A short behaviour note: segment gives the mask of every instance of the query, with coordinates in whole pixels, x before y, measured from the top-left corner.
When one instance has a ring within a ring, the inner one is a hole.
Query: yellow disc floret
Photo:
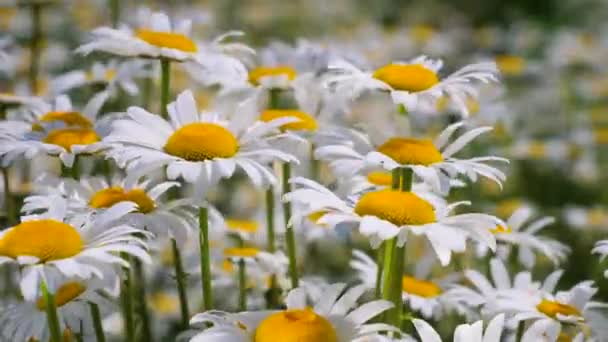
[[[68,127],[91,128],[93,125],[91,121],[87,118],[78,112],[68,111],[51,111],[41,116],[38,120],[39,121],[32,124],[32,130],[39,131],[43,129],[42,124],[45,123],[50,123],[54,122],[59,121],[63,123]]]
[[[240,257],[244,258],[251,257],[255,257],[260,251],[259,249],[252,247],[235,247],[231,248],[228,248],[224,249],[224,255],[227,257],[234,257],[238,258]]]
[[[367,178],[368,182],[375,185],[382,186],[391,186],[392,184],[392,174],[388,172],[378,171],[374,171],[369,173],[368,172]]]
[[[315,131],[318,127],[315,118],[308,114],[304,112],[298,110],[276,109],[264,111],[261,115],[260,120],[266,122],[285,117],[294,117],[300,120],[295,122],[285,124],[281,126],[281,130],[300,130]]]
[[[311,308],[305,308],[307,309],[280,311],[269,316],[261,322],[255,332],[254,342],[275,342],[279,341],[284,342],[337,342],[338,340],[335,329],[329,321],[325,318],[316,314]]]
[[[119,202],[128,201],[137,203],[139,212],[144,213],[152,212],[155,208],[155,202],[141,189],[132,189],[127,191],[121,187],[116,186],[100,190],[91,197],[89,204],[92,208],[108,208]]]
[[[423,165],[427,166],[439,162],[443,161],[443,157],[430,140],[407,138],[402,138],[396,137],[390,139],[378,147],[378,152],[385,154],[400,164]]]
[[[259,225],[258,222],[249,220],[229,219],[227,219],[226,222],[227,227],[231,230],[244,232],[245,233],[255,233],[258,229]]]
[[[239,148],[238,141],[234,135],[225,128],[219,125],[210,123],[193,123],[182,127],[173,133],[169,138],[164,148],[167,153],[184,159],[190,161],[201,161],[210,160],[216,158],[229,158],[233,156],[237,153]]]
[[[271,67],[261,66],[251,70],[249,73],[249,82],[255,85],[259,85],[261,79],[265,77],[272,76],[279,76],[284,75],[289,80],[295,79],[297,73],[292,67],[288,66],[275,66]]]
[[[196,45],[190,38],[180,33],[154,31],[147,29],[139,29],[136,33],[136,37],[154,46],[162,48],[168,48],[178,50],[185,52],[195,52],[198,50]]]
[[[60,307],[70,302],[75,299],[79,296],[86,291],[86,287],[79,282],[69,282],[62,285],[55,291],[54,295],[54,299],[56,307]],[[41,311],[46,311],[46,302],[44,297],[42,297],[37,300],[36,304],[37,308]]]
[[[402,281],[402,288],[404,292],[421,297],[428,298],[436,297],[442,293],[441,288],[432,282],[418,279],[408,276],[403,276]]]
[[[397,90],[412,92],[418,92],[426,90],[430,88],[439,82],[439,80],[435,72],[420,64],[389,64],[378,69],[373,73],[373,77],[387,84],[394,89]]]
[[[370,215],[390,222],[398,226],[411,225],[422,225],[435,222],[436,220],[434,209],[431,204],[411,192],[405,192],[390,190],[383,190],[365,193],[357,203],[354,210],[359,215],[363,216]]]
[[[554,318],[559,314],[566,316],[581,316],[581,312],[575,307],[567,304],[560,303],[560,302],[543,299],[537,306],[537,310],[538,310],[548,316]]]
[[[5,234],[0,240],[0,255],[15,259],[20,256],[32,256],[38,258],[40,263],[68,258],[72,257],[80,253],[84,246],[84,244],[78,231],[71,225],[51,219],[26,221],[14,227]]]
[[[500,55],[495,58],[495,61],[500,72],[506,75],[510,76],[514,76],[522,74],[525,68],[525,60],[519,56],[509,55]]]
[[[43,140],[43,142],[60,146],[70,152],[73,145],[88,145],[96,143],[100,141],[100,138],[94,130],[86,128],[65,128],[63,129],[57,129],[50,131],[48,135]]]

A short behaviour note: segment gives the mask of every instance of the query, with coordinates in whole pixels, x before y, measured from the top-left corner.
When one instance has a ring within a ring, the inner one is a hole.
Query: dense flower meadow
[[[220,31],[213,11],[195,2],[172,2],[151,8],[125,1],[0,0],[0,168],[2,172],[2,217],[0,229],[0,341],[389,342],[608,341],[608,272],[602,262],[608,253],[608,240],[602,240],[608,221],[604,189],[608,114],[607,43],[601,33],[571,29],[546,31],[525,21],[509,28],[478,27],[455,20],[440,26],[417,23],[389,28],[363,21],[313,37],[282,40],[235,30]]]

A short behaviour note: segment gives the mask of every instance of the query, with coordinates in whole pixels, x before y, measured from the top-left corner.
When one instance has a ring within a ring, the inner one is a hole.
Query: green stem
[[[294,227],[288,223],[291,217],[291,203],[287,202],[283,203],[285,225],[286,227],[286,244],[289,263],[289,275],[291,283],[291,287],[294,288],[298,287],[298,273],[296,255],[296,248]],[[282,182],[283,187],[282,191],[283,195],[291,192],[291,184],[288,182],[291,177],[291,165],[288,163],[282,163]]]
[[[280,97],[281,89],[270,89],[269,92],[269,109],[278,109],[280,104]]]
[[[161,59],[161,110],[160,112],[162,117],[166,119],[168,116],[167,106],[169,102],[170,84],[170,61],[167,59]]]
[[[177,243],[176,239],[171,239],[176,281],[180,305],[181,319],[181,328],[184,329],[188,327],[189,323],[189,310],[188,305],[186,288],[185,284],[187,279],[187,276],[183,268],[180,252]]]
[[[92,318],[94,330],[97,342],[105,342],[105,337],[102,323],[100,310],[98,305],[94,303],[90,302],[89,305],[90,311]]]
[[[124,268],[124,274],[125,278],[123,281],[121,291],[121,298],[124,322],[126,333],[126,340],[129,342],[135,342],[135,329],[133,313],[133,300],[132,294],[133,288],[131,272],[130,268]],[[122,252],[121,256],[128,264],[130,259],[127,253]]]
[[[238,263],[238,268],[239,290],[238,307],[239,311],[246,311],[247,307],[247,292],[246,285],[247,287],[246,280],[246,266],[245,261],[242,257]]]
[[[208,230],[208,209],[205,207],[199,207],[199,224],[200,230],[199,234],[200,252],[200,262],[202,282],[203,300],[203,308],[205,311],[213,309],[213,299],[211,283],[210,254]]]
[[[6,216],[7,220],[7,224],[9,227],[17,223],[17,214],[15,210],[16,206],[15,207],[14,199],[10,191],[9,173],[9,169],[9,167],[2,168],[2,172],[4,189],[4,196]]]
[[[515,342],[521,342],[524,333],[525,325],[524,321],[520,321],[518,324],[517,329]]]
[[[141,338],[146,341],[152,342],[153,338],[151,329],[149,312],[147,304],[147,299],[145,285],[145,276],[142,263],[139,259],[133,257],[134,275],[135,279],[136,295],[136,310],[140,318],[141,322],[141,331],[143,335]]]
[[[110,12],[112,27],[117,29],[119,21],[120,17],[120,1],[118,0],[110,0],[110,5],[109,3],[111,14]]]
[[[62,337],[60,325],[55,300],[53,296],[49,291],[45,282],[43,280],[41,283],[42,296],[45,302],[45,309],[47,317],[47,321],[50,333],[50,342],[62,342]]]
[[[40,44],[42,37],[41,16],[42,8],[42,4],[33,3],[31,6],[31,12],[32,30],[30,44],[30,61],[29,84],[32,95],[39,95],[39,71],[40,49]]]
[[[275,206],[274,190],[272,186],[266,191],[265,197],[266,203],[267,243],[267,251],[274,254],[276,250],[275,235],[274,214]],[[270,285],[266,296],[267,308],[276,308],[279,304],[279,299],[280,291],[277,285],[277,280],[276,275],[272,274],[270,280]]]
[[[319,181],[320,179],[320,161],[315,158],[314,153],[315,149],[315,145],[311,143],[310,158],[310,169],[311,175],[310,175],[312,180]]]
[[[377,264],[376,280],[375,297],[377,299],[381,299],[382,295],[382,277],[384,265],[383,266],[384,251],[385,247],[385,243],[382,243],[378,249],[377,252],[376,262]]]

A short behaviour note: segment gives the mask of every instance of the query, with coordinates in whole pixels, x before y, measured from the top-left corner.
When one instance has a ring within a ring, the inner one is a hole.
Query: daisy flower
[[[309,306],[307,298],[307,291],[303,288],[297,288],[290,291],[286,300],[286,310],[230,313],[212,311],[195,315],[190,323],[204,326],[210,322],[213,326],[192,337],[191,341],[196,342],[229,341],[239,341],[246,342],[254,340],[260,342],[281,341],[286,342],[309,341],[341,342],[354,341],[365,341],[366,337],[374,336],[383,331],[398,331],[394,327],[384,324],[366,324],[369,320],[390,308],[392,303],[382,300],[375,301],[360,305],[356,303],[365,291],[365,286],[361,285],[351,288],[344,292],[346,286],[342,284],[335,284],[328,287],[323,298]]]
[[[45,102],[39,102],[16,113],[14,117],[0,123],[0,155],[3,165],[8,165],[21,156],[29,159],[38,154],[44,154],[58,156],[65,166],[71,167],[77,155],[96,153],[104,149],[105,145],[100,141],[105,132],[104,120],[96,122],[95,118],[107,98],[107,93],[103,92],[94,96],[80,112],[73,108],[70,99],[65,96],[58,96],[52,105]]]
[[[419,312],[425,319],[440,319],[445,311],[450,308],[450,293],[444,291],[454,282],[448,278],[436,280],[429,280],[429,274],[431,270],[432,262],[432,258],[424,258],[421,260],[417,261],[414,275],[404,275],[402,278],[402,297],[404,302],[414,311]],[[368,288],[372,289],[376,287],[375,280],[378,272],[378,268],[374,260],[361,251],[353,250],[353,259],[350,263],[351,267],[358,272],[358,277]]]
[[[466,132],[450,143],[450,139],[459,128],[463,126],[463,122],[448,125],[434,141],[407,137],[390,137],[381,144],[375,145],[369,135],[353,130],[342,130],[334,133],[335,137],[343,136],[342,142],[333,142],[329,141],[323,146],[318,147],[315,152],[315,156],[319,159],[328,161],[330,166],[338,176],[348,177],[368,170],[404,168],[411,169],[415,175],[427,183],[436,191],[445,193],[450,180],[461,174],[465,175],[472,181],[476,181],[478,176],[487,177],[501,186],[506,177],[503,172],[488,164],[488,162],[508,162],[506,159],[494,156],[475,157],[468,159],[460,159],[453,157],[459,151],[478,136],[491,130],[491,127],[479,127]]]
[[[521,207],[514,212],[508,219],[505,226],[497,226],[492,228],[491,231],[495,236],[498,243],[506,244],[508,246],[517,246],[518,259],[520,263],[529,269],[534,267],[536,259],[535,252],[541,253],[548,258],[556,265],[565,259],[570,250],[569,247],[553,239],[537,235],[541,230],[555,222],[554,217],[544,217],[533,221],[526,225],[532,215],[532,210],[528,207]],[[497,247],[499,251],[505,245]],[[510,252],[510,248],[507,249],[507,254]],[[504,258],[508,258],[508,254]]]
[[[354,99],[358,97],[367,90],[377,90],[389,92],[394,103],[405,107],[407,111],[415,111],[421,108],[430,108],[434,107],[438,99],[444,96],[450,98],[464,115],[468,115],[468,109],[465,102],[468,97],[477,98],[477,90],[472,82],[479,81],[484,83],[497,82],[498,71],[495,63],[489,62],[471,64],[464,67],[443,79],[439,78],[438,74],[443,65],[443,61],[430,59],[425,56],[420,56],[407,62],[394,62],[381,67],[373,71],[363,71],[346,61],[340,60],[332,62],[329,66],[331,73],[325,80],[326,85],[338,93]]]
[[[47,272],[46,280],[53,292],[61,331],[67,336],[78,334],[85,338],[94,338],[94,327],[90,310],[90,304],[93,303],[97,305],[102,316],[114,311],[115,305],[107,296],[118,297],[119,281],[116,271],[106,267],[103,272],[103,279],[83,279],[71,277],[67,278],[58,272]],[[46,311],[46,303],[44,297],[38,296],[8,307],[0,315],[0,336],[8,340],[17,341],[28,341],[32,340],[45,341],[50,338],[50,332],[48,328]]]
[[[128,119],[114,121],[112,133],[104,140],[113,146],[107,153],[109,157],[115,159],[120,166],[126,166],[128,170],[142,174],[166,166],[167,178],[174,179],[181,177],[188,182],[197,182],[196,189],[205,190],[222,178],[230,177],[234,173],[237,166],[245,172],[256,186],[264,187],[277,181],[274,175],[264,164],[273,160],[281,160],[287,162],[296,161],[293,157],[270,146],[269,135],[282,125],[294,119],[281,119],[266,123],[248,119],[247,115],[226,121],[214,113],[199,114],[191,91],[185,91],[178,96],[176,101],[168,105],[169,122],[138,107],[132,107],[127,110]],[[138,132],[137,136],[132,135],[134,131]]]
[[[147,61],[135,60],[120,62],[113,60],[107,63],[95,62],[89,70],[74,70],[54,78],[51,82],[52,93],[61,94],[76,88],[87,86],[103,86],[103,90],[114,96],[116,95],[119,89],[132,96],[137,95],[139,91],[136,81],[136,79],[149,76],[149,72],[147,69],[149,63]]]
[[[41,281],[47,278],[47,273],[56,270],[67,276],[77,276],[83,279],[104,277],[99,264],[117,264],[128,267],[127,263],[114,253],[122,252],[132,255],[146,262],[150,262],[145,242],[133,234],[141,234],[145,237],[149,236],[148,232],[126,225],[119,225],[115,223],[125,215],[135,210],[136,205],[132,203],[118,203],[100,214],[87,218],[82,226],[74,226],[70,220],[81,221],[83,219],[67,217],[67,205],[64,199],[56,197],[52,205],[46,213],[21,217],[21,223],[0,232],[0,264],[11,262],[22,266],[22,275],[20,283],[21,291],[25,297],[31,298],[40,286]]]
[[[449,264],[452,252],[465,252],[467,239],[472,238],[492,249],[496,248],[496,242],[493,236],[486,228],[488,224],[497,225],[503,221],[493,216],[477,213],[450,215],[451,211],[466,201],[445,206],[439,203],[433,203],[413,192],[406,192],[391,190],[372,191],[343,200],[322,185],[307,179],[295,177],[290,182],[300,187],[285,196],[283,200],[301,204],[307,208],[307,214],[320,212],[324,213],[316,222],[333,226],[342,223],[358,227],[360,233],[369,237],[372,247],[377,248],[382,242],[396,237],[398,246],[404,246],[408,233],[426,236],[442,265]]]
[[[503,330],[505,316],[501,314],[494,317],[488,324],[484,333],[483,325],[483,321],[478,321],[472,324],[462,324],[457,327],[454,332],[454,342],[496,342],[500,341]],[[439,335],[428,323],[423,320],[417,319],[413,319],[413,324],[421,339],[421,342],[441,342],[442,340]]]
[[[148,230],[159,236],[170,236],[181,244],[186,240],[193,226],[196,222],[194,207],[189,199],[167,200],[162,196],[170,189],[181,185],[177,182],[154,182],[148,179],[137,179],[137,177],[114,178],[110,183],[105,178],[99,177],[82,178],[77,181],[70,179],[55,179],[51,176],[45,176],[38,180],[38,186],[49,188],[45,195],[37,195],[26,197],[21,212],[28,213],[48,210],[56,196],[61,196],[67,200],[69,213],[86,216],[85,215],[105,210],[120,202],[131,202],[137,205],[136,211],[124,215],[122,221],[139,228]]]
[[[608,254],[608,240],[602,240],[597,242],[592,250],[592,253],[601,255],[600,256],[600,260],[603,261],[606,257]],[[604,272],[604,277],[608,278],[608,270],[607,270],[605,271]]]

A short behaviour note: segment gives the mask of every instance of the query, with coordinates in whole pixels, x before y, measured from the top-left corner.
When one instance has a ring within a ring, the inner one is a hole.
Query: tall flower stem
[[[109,3],[110,11],[111,23],[113,28],[117,28],[118,26],[119,21],[120,17],[120,1],[118,0],[109,0],[110,4]]]
[[[95,334],[97,342],[105,342],[105,337],[103,329],[100,310],[98,305],[94,303],[90,302],[89,305],[91,315]]]
[[[524,321],[519,321],[517,328],[515,341],[517,342],[521,342],[522,340],[525,328],[525,324]]]
[[[199,224],[200,262],[202,282],[203,300],[203,308],[205,311],[213,309],[213,299],[211,283],[210,254],[210,248],[208,226],[208,209],[205,207],[199,207]]]
[[[239,288],[238,307],[239,311],[247,311],[247,292],[246,285],[247,287],[246,280],[246,266],[244,258],[241,258],[238,262],[238,280]]]
[[[7,226],[11,226],[15,224],[16,220],[17,214],[15,210],[16,208],[14,200],[10,190],[9,173],[9,169],[10,168],[6,167],[1,168],[2,172],[3,181],[4,189],[4,203],[6,215]]]
[[[38,95],[40,90],[39,87],[39,70],[40,50],[40,45],[42,38],[42,25],[41,21],[42,13],[42,4],[35,2],[31,3],[31,26],[30,55],[30,62],[29,79],[28,79],[30,90],[33,95]]]
[[[315,145],[311,143],[310,154],[310,176],[312,180],[319,181],[320,179],[320,161],[316,159],[314,153],[315,149]]]
[[[170,61],[167,59],[161,59],[161,110],[160,112],[162,117],[166,119],[168,116],[167,106],[169,102],[170,84]]]
[[[294,227],[290,224],[291,214],[291,203],[284,201],[283,205],[285,225],[286,227],[286,245],[289,262],[289,275],[291,283],[291,287],[294,288],[298,287],[299,280],[298,279],[298,273],[296,255],[296,248]],[[282,190],[283,196],[291,191],[291,184],[288,182],[291,177],[291,165],[288,163],[282,163],[282,184],[283,188]]]
[[[126,335],[126,340],[129,342],[135,342],[135,329],[133,313],[133,298],[132,294],[133,290],[133,281],[130,268],[124,268],[124,279],[122,283],[121,290],[121,299],[123,314],[124,324]],[[123,252],[121,256],[125,262],[129,263],[130,259],[128,255]]]
[[[175,277],[177,285],[178,295],[180,304],[181,322],[181,328],[186,329],[189,323],[189,311],[187,298],[186,287],[187,276],[184,271],[180,252],[177,243],[176,239],[171,239],[173,256],[173,260],[175,269]]]
[[[139,337],[146,341],[152,342],[153,338],[151,328],[150,316],[147,304],[146,290],[145,285],[145,276],[143,266],[141,260],[134,258],[132,264],[134,269],[135,287],[136,303],[135,309],[141,321],[141,329],[142,336]]]
[[[398,246],[398,237],[395,237],[385,242],[385,253],[383,281],[383,289],[382,298],[393,303],[394,307],[386,312],[385,321],[388,324],[399,327],[403,308],[402,295],[402,279],[404,270],[405,246]],[[407,191],[411,190],[413,176],[411,169],[401,168],[393,170],[392,177],[392,186],[393,190]]]
[[[267,234],[267,251],[270,253],[275,253],[276,249],[274,216],[275,204],[274,189],[272,186],[265,192],[266,212]],[[280,290],[277,285],[277,278],[275,274],[272,274],[270,280],[269,288],[266,296],[267,308],[276,308],[279,304],[279,295]]]
[[[377,251],[377,256],[376,260],[377,266],[376,279],[375,298],[379,299],[382,298],[382,281],[384,265],[383,264],[385,245],[385,243],[382,243],[379,247]]]
[[[49,292],[46,284],[43,280],[41,283],[41,288],[42,296],[44,299],[46,315],[47,315],[47,321],[50,334],[50,342],[62,342],[62,337],[59,319],[57,311],[56,304],[53,294]]]

